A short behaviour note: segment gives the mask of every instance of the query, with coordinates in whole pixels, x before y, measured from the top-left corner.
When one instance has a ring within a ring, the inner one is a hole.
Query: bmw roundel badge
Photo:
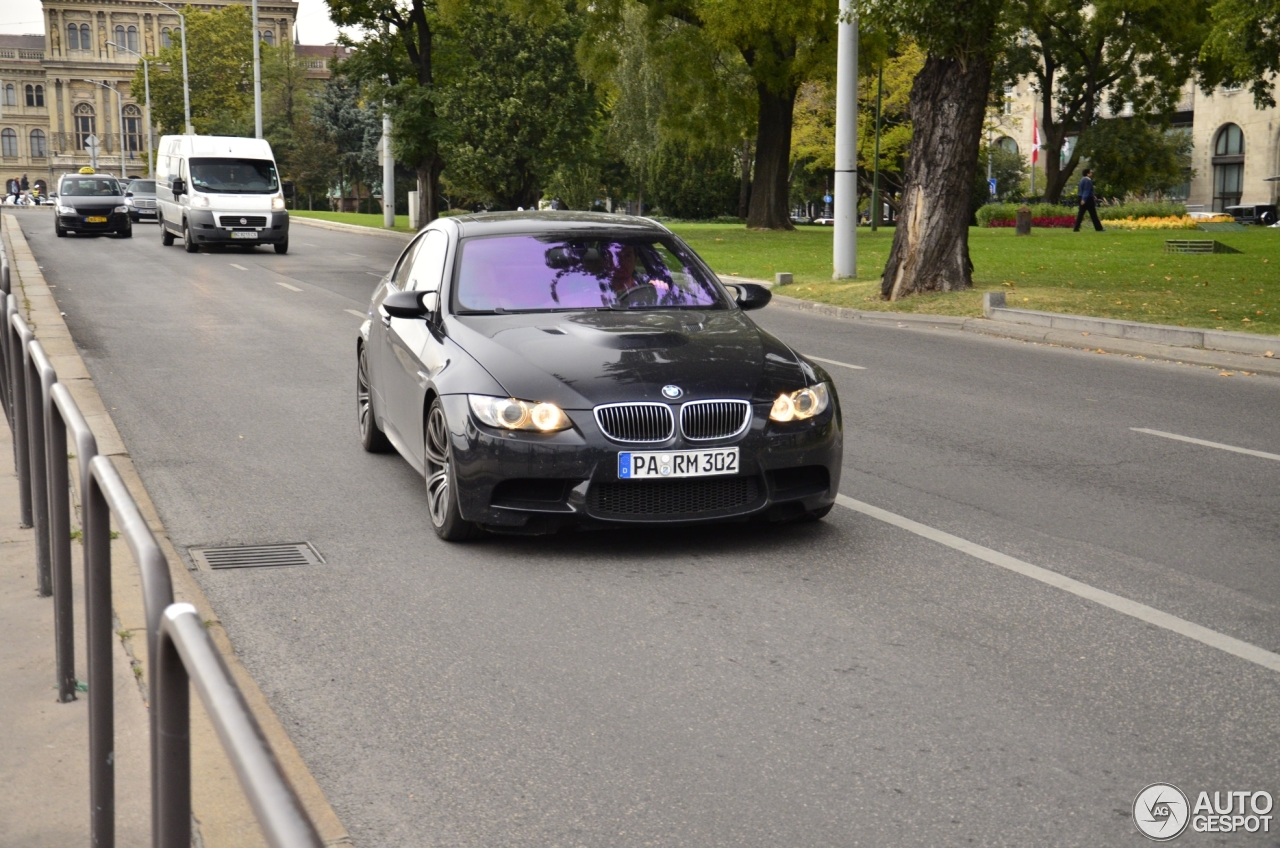
[[[683,395],[683,391],[680,387],[673,385],[667,385],[662,388],[661,392],[664,397],[670,400],[678,399]]]

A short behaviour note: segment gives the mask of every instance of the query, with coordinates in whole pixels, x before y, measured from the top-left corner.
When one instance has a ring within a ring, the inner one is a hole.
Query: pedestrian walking
[[[1092,178],[1092,169],[1085,168],[1079,186],[1079,192],[1080,204],[1076,221],[1073,231],[1078,232],[1087,210],[1096,231],[1102,232],[1103,228],[1099,219],[1096,208],[1096,200]]]

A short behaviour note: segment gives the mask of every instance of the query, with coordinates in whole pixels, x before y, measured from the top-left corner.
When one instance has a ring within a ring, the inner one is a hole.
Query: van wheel
[[[66,235],[66,231],[61,226],[55,225],[55,233],[58,238],[64,238]]]
[[[288,242],[287,240],[283,242],[274,245],[274,249],[277,254],[286,254],[288,251]]]
[[[188,253],[196,253],[200,247],[193,241],[189,224],[184,222],[183,229],[183,244],[184,250]]]
[[[162,218],[161,217],[158,221],[160,229],[162,245],[165,246],[172,246],[175,240],[173,233],[166,226]]]

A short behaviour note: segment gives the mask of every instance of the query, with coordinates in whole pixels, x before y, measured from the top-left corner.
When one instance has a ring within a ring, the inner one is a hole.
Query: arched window
[[[4,105],[9,106],[17,106],[15,85],[11,84],[6,84],[4,88]]]
[[[0,134],[0,154],[7,158],[12,157],[16,158],[18,156],[17,135],[16,131],[11,128],[5,128]]]
[[[171,29],[168,27],[163,27],[161,31],[161,42],[163,48],[168,48],[172,46],[172,38]]]
[[[39,129],[33,129],[30,134],[30,149],[32,158],[43,158],[47,156],[46,136],[43,130]]]
[[[138,36],[138,31],[137,27],[132,25],[127,28],[126,38],[127,36],[127,45],[128,49],[137,52],[139,47]]]
[[[81,50],[93,50],[92,41],[90,32],[90,28],[88,24],[80,24],[80,34]]]
[[[1213,210],[1220,212],[1231,206],[1239,205],[1242,197],[1244,165],[1244,138],[1241,128],[1234,124],[1227,124],[1219,130],[1214,142],[1212,162],[1214,175]]]
[[[126,33],[125,27],[121,25],[117,25],[114,30],[115,34],[114,41],[118,48],[122,48],[127,46]]]
[[[274,46],[274,34],[271,30],[267,30],[262,33],[262,39],[267,46]]]
[[[35,107],[45,107],[44,90],[43,85],[35,85]]]
[[[123,113],[123,124],[125,135],[125,149],[131,153],[136,153],[141,150],[143,126],[141,110],[134,103],[124,106]]]
[[[80,50],[79,33],[78,26],[72,23],[67,25],[67,46],[69,50]]]
[[[1017,142],[1012,138],[1006,136],[996,140],[996,145],[1002,149],[1010,153],[1017,154],[1019,153],[1019,148]]]
[[[87,137],[95,134],[96,125],[93,107],[87,103],[81,103],[74,106],[74,118],[76,149],[85,150]]]
[[[28,83],[25,87],[25,95],[26,105],[29,107],[34,107],[35,103],[34,86]]]

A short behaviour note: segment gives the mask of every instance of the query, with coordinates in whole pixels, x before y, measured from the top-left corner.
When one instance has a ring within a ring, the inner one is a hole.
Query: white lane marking
[[[302,289],[283,282],[277,282],[276,284],[289,290],[301,293]]]
[[[835,365],[854,370],[867,370],[866,367],[855,365],[833,360],[827,359],[809,354],[802,354],[810,359],[827,364]]]
[[[356,253],[352,253],[348,252],[344,255],[346,255],[359,258],[364,258],[364,255]]]
[[[304,246],[311,247],[315,247],[316,245],[309,243],[300,243]]]
[[[367,314],[350,309],[346,309],[345,311],[350,314],[358,318],[363,319],[367,317]]]
[[[1280,672],[1280,655],[1189,621],[1013,557],[860,501],[838,494],[835,501],[845,507],[885,522],[989,563],[1070,593],[1118,612],[1204,644],[1276,672]]]
[[[1132,431],[1219,449],[1258,457],[1273,460],[1280,461],[1280,455],[1199,439],[1147,428],[1130,428]]]
[[[383,277],[384,275],[372,272],[364,272],[365,274],[379,278],[379,279]]]
[[[243,266],[234,263],[230,263],[230,267],[231,267],[244,271],[250,270]]]

